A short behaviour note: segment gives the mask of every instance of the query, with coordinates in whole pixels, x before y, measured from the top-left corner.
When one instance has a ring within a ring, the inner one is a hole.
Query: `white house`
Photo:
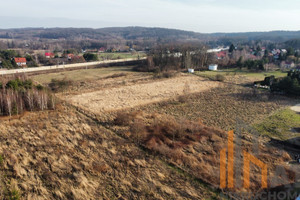
[[[194,69],[189,68],[188,71],[190,73],[194,73]]]
[[[218,65],[216,64],[213,64],[209,65],[209,70],[213,71],[217,71],[218,69]]]

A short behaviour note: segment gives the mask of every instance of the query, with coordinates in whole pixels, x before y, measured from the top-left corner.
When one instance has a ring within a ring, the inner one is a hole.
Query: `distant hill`
[[[146,39],[159,39],[157,38],[166,39],[206,39],[209,35],[193,32],[173,29],[159,28],[132,27],[115,27],[113,28],[103,28],[99,29],[83,28],[35,28],[13,29],[0,29],[0,38],[16,38],[29,39],[34,38],[57,39],[73,39],[80,38],[97,39],[101,40],[106,39],[123,39],[127,40]]]
[[[287,40],[298,38],[300,38],[300,31],[272,31],[268,32],[252,32],[232,33],[217,33],[209,34],[212,36],[218,38],[233,38],[251,40],[268,40],[272,41],[283,42]]]
[[[159,28],[135,27],[113,27],[111,28],[101,28],[97,29],[87,28],[31,28],[9,29],[0,29],[0,39],[18,39],[22,41],[38,41],[44,44],[54,43],[63,44],[66,48],[70,47],[77,48],[97,48],[107,44],[124,44],[127,42],[134,41],[134,44],[140,47],[150,47],[156,44],[175,42],[204,42],[211,46],[225,45],[229,45],[232,43],[242,43],[246,44],[253,41],[269,41],[275,43],[294,46],[296,48],[300,48],[299,42],[300,38],[300,31],[282,31],[260,32],[228,33],[216,33],[206,34],[189,31],[179,30],[175,29]]]

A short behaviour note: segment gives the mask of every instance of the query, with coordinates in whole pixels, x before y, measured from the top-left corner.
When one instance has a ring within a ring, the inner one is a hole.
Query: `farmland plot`
[[[217,87],[222,84],[218,82],[208,81],[200,77],[189,75],[184,75],[169,79],[165,79],[144,83],[114,88],[107,88],[105,89],[78,95],[69,95],[64,97],[74,105],[83,108],[87,109],[96,113],[100,113],[104,111],[112,111],[116,110],[129,108],[137,106],[174,98],[180,95],[184,95],[208,90],[209,89]]]

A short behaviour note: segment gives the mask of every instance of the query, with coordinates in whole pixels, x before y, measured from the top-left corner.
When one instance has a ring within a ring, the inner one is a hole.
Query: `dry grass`
[[[115,128],[115,130],[137,143],[154,152],[158,153],[164,157],[168,162],[172,163],[193,175],[218,188],[219,184],[220,150],[227,147],[227,134],[223,131],[203,125],[202,123],[186,120],[176,120],[170,116],[154,114],[148,114],[140,112],[142,113],[134,114],[126,113],[131,120],[128,123],[128,130]],[[281,152],[277,149],[261,145],[260,150],[259,159],[268,164],[270,176],[275,172],[275,166],[280,165],[287,167],[287,162],[292,160],[290,156],[287,152]],[[259,168],[251,168],[252,173],[251,180],[251,190],[258,191],[260,187]],[[250,152],[252,151],[250,147],[253,141],[252,137],[245,131],[245,137],[242,138],[243,148]],[[260,142],[265,143],[265,139],[261,137]],[[292,172],[291,172],[290,175],[292,179]],[[130,130],[130,134],[126,133]],[[240,158],[242,161],[242,154]],[[131,118],[135,115],[134,119]]]
[[[42,84],[46,85],[50,83],[52,79],[56,79],[60,80],[66,77],[71,80],[75,82],[88,81],[95,81],[116,74],[120,74],[125,73],[123,74],[134,73],[132,72],[131,71],[132,67],[126,67],[128,66],[124,67],[111,67],[105,68],[85,69],[77,70],[61,72],[57,73],[53,73],[37,75],[33,76],[32,79]]]
[[[145,83],[136,84],[132,85],[121,86],[114,88],[109,88],[93,92],[76,95],[72,95],[62,96],[69,102],[76,106],[93,111],[94,113],[99,114],[105,111],[112,111],[130,108],[138,106],[175,98],[180,95],[187,93],[195,93],[211,89],[212,88],[218,87],[221,83],[209,81],[206,81],[199,77],[191,75],[185,75],[174,78],[166,79],[162,79]],[[186,92],[186,88],[187,84],[189,87],[189,91]]]
[[[267,92],[259,91],[254,92],[252,88],[248,88],[232,85],[220,85],[220,87],[215,88],[194,94],[184,95],[180,96],[177,101],[171,100],[157,103],[149,105],[136,107],[131,111],[142,110],[149,113],[156,112],[160,114],[167,114],[179,119],[184,118],[195,121],[201,120],[206,125],[226,130],[234,129],[236,124],[237,118],[247,124],[258,123],[266,117],[275,111],[288,106],[294,105],[297,100],[288,98],[281,96],[272,95]]]
[[[1,131],[0,140],[0,153],[4,159],[0,172],[4,174],[0,180],[3,185],[10,187],[9,183],[14,179],[22,199],[179,199],[199,199],[208,198],[217,194],[170,168],[158,159],[137,148],[135,144],[119,137],[114,133],[102,127],[98,123],[87,118],[69,107],[58,106],[57,111],[47,111],[35,113],[29,113],[19,119],[2,120],[0,126]],[[4,193],[0,193],[2,199]]]

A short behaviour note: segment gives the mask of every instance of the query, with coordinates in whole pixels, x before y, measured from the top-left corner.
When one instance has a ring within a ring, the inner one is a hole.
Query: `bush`
[[[130,118],[128,113],[126,112],[124,112],[120,111],[119,113],[118,111],[116,118],[114,119],[114,123],[119,126],[125,126],[129,125],[130,121],[131,123],[132,118]]]
[[[165,71],[167,72],[159,73],[161,72],[157,73],[154,73],[154,78],[172,78],[176,76],[177,74],[177,72],[171,71]]]
[[[292,73],[290,72],[287,77],[285,77],[281,79],[276,79],[272,85],[270,86],[272,92],[283,92],[289,95],[291,95],[300,96],[300,72],[294,72]]]
[[[89,53],[85,53],[83,56],[84,58],[87,62],[92,61],[97,61],[98,60],[98,56],[95,54]]]
[[[52,79],[50,83],[49,84],[50,89],[55,92],[63,91],[64,90],[73,85],[73,82],[72,81],[67,79],[68,78],[65,78],[61,80],[56,79]]]
[[[224,82],[225,80],[225,76],[218,74],[215,76],[215,81],[217,81]]]

